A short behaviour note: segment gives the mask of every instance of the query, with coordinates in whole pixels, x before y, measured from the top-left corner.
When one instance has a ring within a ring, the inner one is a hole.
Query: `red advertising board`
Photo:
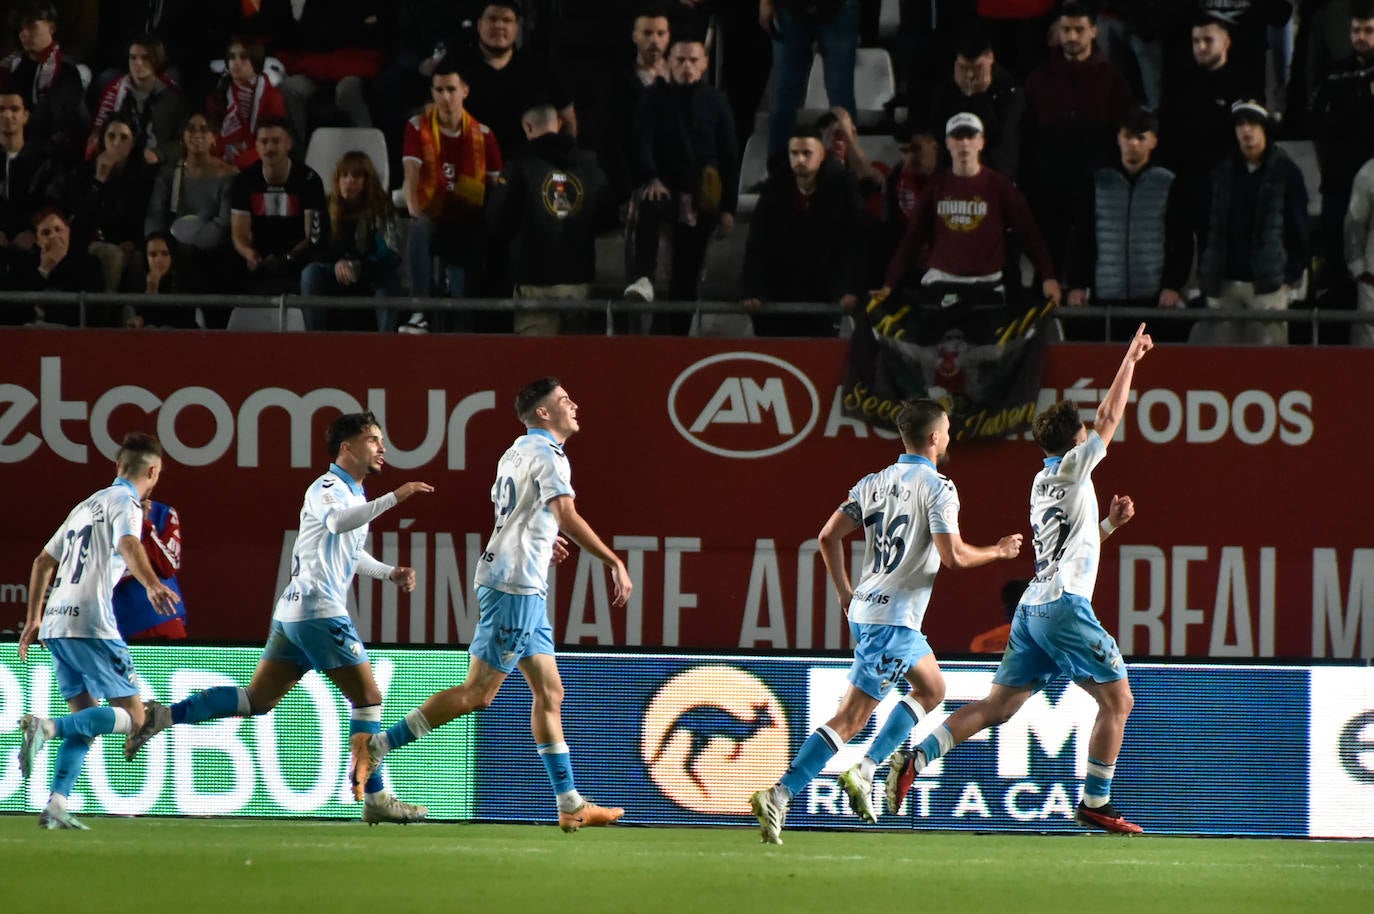
[[[553,586],[556,636],[563,645],[778,649],[846,648],[849,637],[816,551],[815,534],[855,480],[895,459],[898,444],[843,416],[839,396],[847,348],[842,342],[749,340],[177,334],[0,330],[0,465],[6,469],[13,512],[0,537],[0,630],[21,625],[30,562],[73,504],[111,479],[115,440],[128,429],[154,430],[169,453],[157,498],[179,508],[185,534],[184,588],[191,632],[198,638],[260,640],[282,583],[304,488],[327,466],[322,430],[339,409],[374,409],[388,437],[387,470],[367,484],[373,496],[412,478],[437,486],[373,522],[371,549],[380,559],[415,566],[420,584],[411,596],[369,579],[358,584],[359,628],[371,642],[463,643],[477,622],[470,574],[493,520],[489,494],[496,460],[521,429],[510,406],[516,389],[535,376],[557,374],[579,404],[582,430],[568,445],[580,513],[626,558],[637,587],[630,607],[612,609],[599,563],[577,555],[557,569]],[[1352,408],[1374,381],[1374,350],[1160,348],[1140,365],[1133,402],[1096,480],[1100,498],[1129,493],[1138,518],[1108,541],[1094,603],[1127,655],[1218,657],[1374,657],[1374,539],[1366,519],[1374,505],[1362,415]],[[963,537],[978,544],[1028,529],[1028,486],[1042,459],[1033,441],[1018,439],[953,446],[946,471],[960,488]],[[998,593],[1004,581],[1033,573],[1029,542],[1020,560],[941,574],[924,628],[940,654],[964,653],[973,636],[1002,622]],[[1090,416],[1119,363],[1121,346],[1065,345],[1049,352],[1040,400],[1076,397]]]

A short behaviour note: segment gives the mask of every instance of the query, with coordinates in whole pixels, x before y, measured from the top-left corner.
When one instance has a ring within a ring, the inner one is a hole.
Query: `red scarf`
[[[53,41],[39,56],[30,101],[34,104],[39,103],[52,87],[63,67],[62,53],[57,42]],[[23,59],[23,51],[11,55],[3,61],[3,66],[12,72],[18,68]]]

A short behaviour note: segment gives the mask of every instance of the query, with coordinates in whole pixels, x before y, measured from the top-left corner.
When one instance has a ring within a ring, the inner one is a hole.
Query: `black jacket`
[[[706,84],[679,85],[660,79],[646,89],[640,100],[635,119],[635,137],[637,145],[636,182],[642,185],[656,178],[674,193],[696,193],[702,171],[708,165],[719,169],[722,185],[720,212],[733,213],[738,205],[739,155],[733,114],[725,95]]]
[[[853,176],[828,156],[820,169],[808,212],[803,216],[796,207],[797,187],[795,178],[789,170],[770,176],[763,187],[750,227],[741,282],[741,298],[774,301],[836,302],[846,294],[862,295],[866,289],[867,244],[866,219]]]
[[[540,286],[591,283],[595,274],[595,242],[598,215],[605,205],[608,181],[592,153],[578,149],[573,138],[560,134],[544,134],[527,143],[517,158],[507,164],[488,201],[486,247],[509,244],[511,278],[516,285]]]
[[[985,147],[981,157],[981,162],[1015,181],[1018,176],[1020,157],[1020,137],[1026,104],[1024,94],[1015,84],[1012,73],[995,64],[989,89],[974,96],[965,96],[952,78],[936,86],[931,98],[929,126],[936,136],[943,136],[946,122],[955,114],[967,112],[977,115],[984,124]],[[947,164],[950,156],[941,142],[941,161]]]
[[[21,232],[31,230],[30,216],[41,206],[47,204],[59,204],[65,196],[66,172],[55,158],[45,155],[35,146],[27,144],[9,165],[8,196],[0,197],[0,230],[10,239]],[[0,151],[0,182],[3,181],[4,153]]]
[[[1336,64],[1314,92],[1310,113],[1322,179],[1321,192],[1341,196],[1349,194],[1356,173],[1365,162],[1374,157],[1374,82],[1374,57],[1362,59],[1353,54]]]

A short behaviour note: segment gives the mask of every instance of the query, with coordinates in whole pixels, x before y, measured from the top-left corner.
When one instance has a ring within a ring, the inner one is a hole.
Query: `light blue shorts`
[[[70,699],[87,692],[94,698],[103,700],[139,695],[138,678],[127,644],[118,639],[67,638],[48,638],[43,643],[53,657],[55,673],[63,699]]]
[[[367,663],[369,658],[350,616],[338,616],[329,618],[286,622],[273,620],[263,654],[264,659],[292,664],[306,670],[322,671]]]
[[[848,674],[849,681],[863,692],[880,701],[904,676],[908,668],[932,652],[927,639],[922,632],[902,626],[873,623],[851,623],[851,630],[857,630],[858,641],[855,650],[855,658]]]
[[[522,659],[538,654],[554,654],[553,630],[548,618],[546,599],[539,595],[514,595],[480,585],[476,588],[480,610],[480,617],[470,648],[471,654],[504,673],[510,673]]]
[[[994,679],[995,683],[1016,688],[1031,687],[1038,692],[1058,675],[1064,675],[1076,682],[1091,680],[1102,684],[1126,678],[1126,670],[1116,641],[1100,624],[1089,601],[1081,596],[1065,593],[1057,600],[1046,604],[1018,605],[1013,622],[1010,639]]]

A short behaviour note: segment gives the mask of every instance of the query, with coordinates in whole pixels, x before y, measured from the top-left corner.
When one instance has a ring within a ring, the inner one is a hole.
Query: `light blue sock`
[[[75,734],[66,738],[58,751],[51,792],[66,797],[70,795],[91,744],[91,738]]]
[[[944,724],[939,725],[916,748],[916,771],[920,770],[943,755],[954,747],[954,736]]]
[[[568,746],[564,742],[538,744],[537,750],[543,763],[550,782],[556,794],[561,795],[575,790],[575,785]]]
[[[1084,786],[1084,804],[1091,808],[1099,807],[1106,804],[1110,798],[1111,783],[1114,776],[1115,764],[1109,765],[1097,759],[1089,757],[1087,761],[1087,771]]]
[[[357,733],[377,734],[381,732],[380,716],[381,712],[381,705],[353,707],[350,723],[350,736]],[[366,782],[365,787],[366,793],[370,794],[382,792],[385,788],[380,766],[373,770]]]
[[[876,764],[881,764],[888,759],[897,748],[905,742],[912,729],[920,722],[924,710],[908,695],[898,702],[873,741],[866,756]]]
[[[74,736],[94,737],[115,732],[116,718],[114,709],[109,707],[92,707],[54,720],[54,739],[64,739]]]
[[[251,708],[246,689],[234,686],[221,686],[202,690],[171,706],[173,724],[194,724],[214,719],[237,716],[250,716]]]
[[[830,727],[823,725],[813,732],[806,740],[779,783],[792,797],[797,796],[837,752],[842,744],[837,735]]]

